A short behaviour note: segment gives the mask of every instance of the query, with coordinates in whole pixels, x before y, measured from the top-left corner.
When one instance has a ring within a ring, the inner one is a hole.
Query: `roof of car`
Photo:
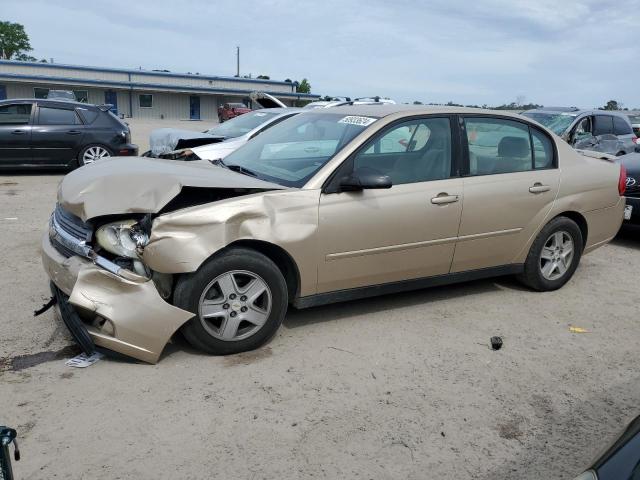
[[[405,113],[414,115],[427,114],[486,114],[496,116],[504,116],[518,118],[522,118],[520,115],[506,111],[464,107],[433,106],[417,105],[393,104],[381,104],[350,105],[344,106],[332,107],[325,109],[304,109],[305,113],[316,114],[336,113],[347,115],[359,115],[375,117],[379,118],[398,113]]]
[[[309,111],[308,109],[304,109],[300,107],[276,107],[272,108],[266,108],[253,110],[252,112],[261,112],[261,111],[280,114],[281,113],[287,113],[296,112]]]
[[[0,104],[15,103],[31,103],[36,102],[40,104],[67,106],[72,105],[76,107],[95,107],[96,105],[80,102],[67,100],[57,99],[47,99],[25,98],[19,98],[15,99],[11,99],[1,100]]]

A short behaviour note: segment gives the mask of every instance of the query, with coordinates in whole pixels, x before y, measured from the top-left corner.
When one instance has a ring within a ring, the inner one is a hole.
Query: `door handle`
[[[22,135],[28,133],[24,130],[15,130],[11,132],[12,134],[17,135]]]
[[[538,182],[537,181],[534,185],[529,188],[529,192],[534,194],[546,192],[550,190],[551,188],[550,186],[544,185]]]
[[[82,133],[81,131],[75,130],[70,130],[66,132],[67,134],[72,135],[77,135]]]
[[[437,205],[441,205],[458,202],[459,200],[459,196],[457,195],[450,195],[444,192],[439,194],[435,197],[431,198],[431,203]]]

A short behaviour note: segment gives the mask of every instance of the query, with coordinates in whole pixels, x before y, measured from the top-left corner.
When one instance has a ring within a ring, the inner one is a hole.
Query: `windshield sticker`
[[[377,118],[366,117],[362,116],[346,116],[337,122],[340,123],[351,124],[361,126],[367,126],[371,124],[377,120]]]

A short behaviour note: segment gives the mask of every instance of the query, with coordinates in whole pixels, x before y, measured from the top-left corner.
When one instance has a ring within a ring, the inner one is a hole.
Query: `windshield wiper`
[[[254,177],[258,177],[257,173],[251,170],[236,164],[228,165],[224,164],[227,168],[233,171],[250,176]]]
[[[228,168],[227,166],[222,159],[223,158],[217,158],[219,159],[209,160],[213,165],[220,166],[224,168]]]

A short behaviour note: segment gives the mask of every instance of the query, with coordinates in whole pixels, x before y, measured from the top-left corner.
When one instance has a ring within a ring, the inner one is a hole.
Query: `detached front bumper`
[[[68,303],[81,318],[91,339],[95,345],[150,363],[156,363],[166,344],[178,328],[195,315],[173,306],[162,299],[152,281],[124,270],[123,274],[131,273],[127,278],[107,270],[87,258],[76,256],[65,257],[53,245],[47,232],[42,240],[42,257],[44,268],[52,282],[58,289],[68,296]],[[65,308],[60,308],[61,315],[66,315]],[[65,322],[68,326],[71,319],[67,318]]]

